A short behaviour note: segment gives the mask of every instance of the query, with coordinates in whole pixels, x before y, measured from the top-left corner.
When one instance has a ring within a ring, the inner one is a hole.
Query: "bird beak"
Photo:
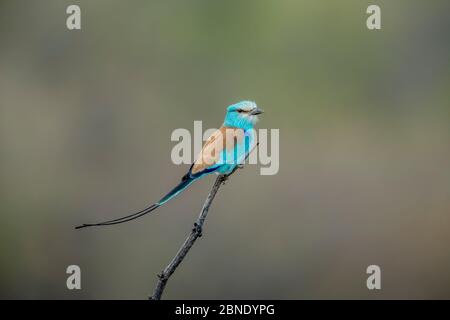
[[[257,108],[253,110],[250,112],[250,115],[258,115],[263,113],[264,111],[261,109]]]

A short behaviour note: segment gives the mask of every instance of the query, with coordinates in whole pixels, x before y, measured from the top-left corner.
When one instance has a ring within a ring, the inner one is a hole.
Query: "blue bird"
[[[157,202],[140,211],[124,217],[99,223],[91,224],[84,224],[76,227],[76,229],[93,226],[102,226],[118,224],[133,220],[151,212],[165,204],[183,191],[195,181],[207,175],[214,173],[228,176],[241,166],[252,150],[255,144],[255,135],[254,126],[258,119],[258,115],[264,112],[257,107],[256,103],[251,101],[242,101],[228,107],[223,125],[210,136],[205,142],[201,151],[189,170],[182,178],[180,183]]]

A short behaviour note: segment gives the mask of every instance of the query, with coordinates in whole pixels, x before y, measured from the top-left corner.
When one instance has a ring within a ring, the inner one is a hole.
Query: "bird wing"
[[[222,127],[214,132],[206,141],[201,151],[191,168],[191,174],[198,174],[204,171],[219,167],[219,166],[224,164],[222,157],[225,151],[226,154],[235,149],[236,145],[242,144],[245,135],[244,130],[239,128],[222,126]]]

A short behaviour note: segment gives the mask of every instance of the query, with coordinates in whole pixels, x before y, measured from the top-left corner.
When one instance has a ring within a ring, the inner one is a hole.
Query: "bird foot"
[[[226,181],[228,181],[229,177],[234,173],[235,173],[237,169],[240,169],[244,167],[244,165],[242,164],[238,164],[240,165],[236,165],[232,171],[228,174],[223,175],[222,183],[225,185]]]
[[[232,174],[230,173],[231,174],[223,175],[222,180],[222,184],[225,185],[228,180],[230,175]]]

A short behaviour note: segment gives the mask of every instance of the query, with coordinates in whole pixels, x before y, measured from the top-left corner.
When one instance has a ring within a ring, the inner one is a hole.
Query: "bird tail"
[[[124,217],[112,220],[102,222],[93,224],[85,224],[75,227],[75,229],[79,229],[87,227],[98,226],[105,226],[123,223],[136,219],[145,215],[160,207],[180,193],[189,186],[192,182],[196,180],[196,178],[186,174],[182,179],[180,183],[157,202],[140,211]]]

